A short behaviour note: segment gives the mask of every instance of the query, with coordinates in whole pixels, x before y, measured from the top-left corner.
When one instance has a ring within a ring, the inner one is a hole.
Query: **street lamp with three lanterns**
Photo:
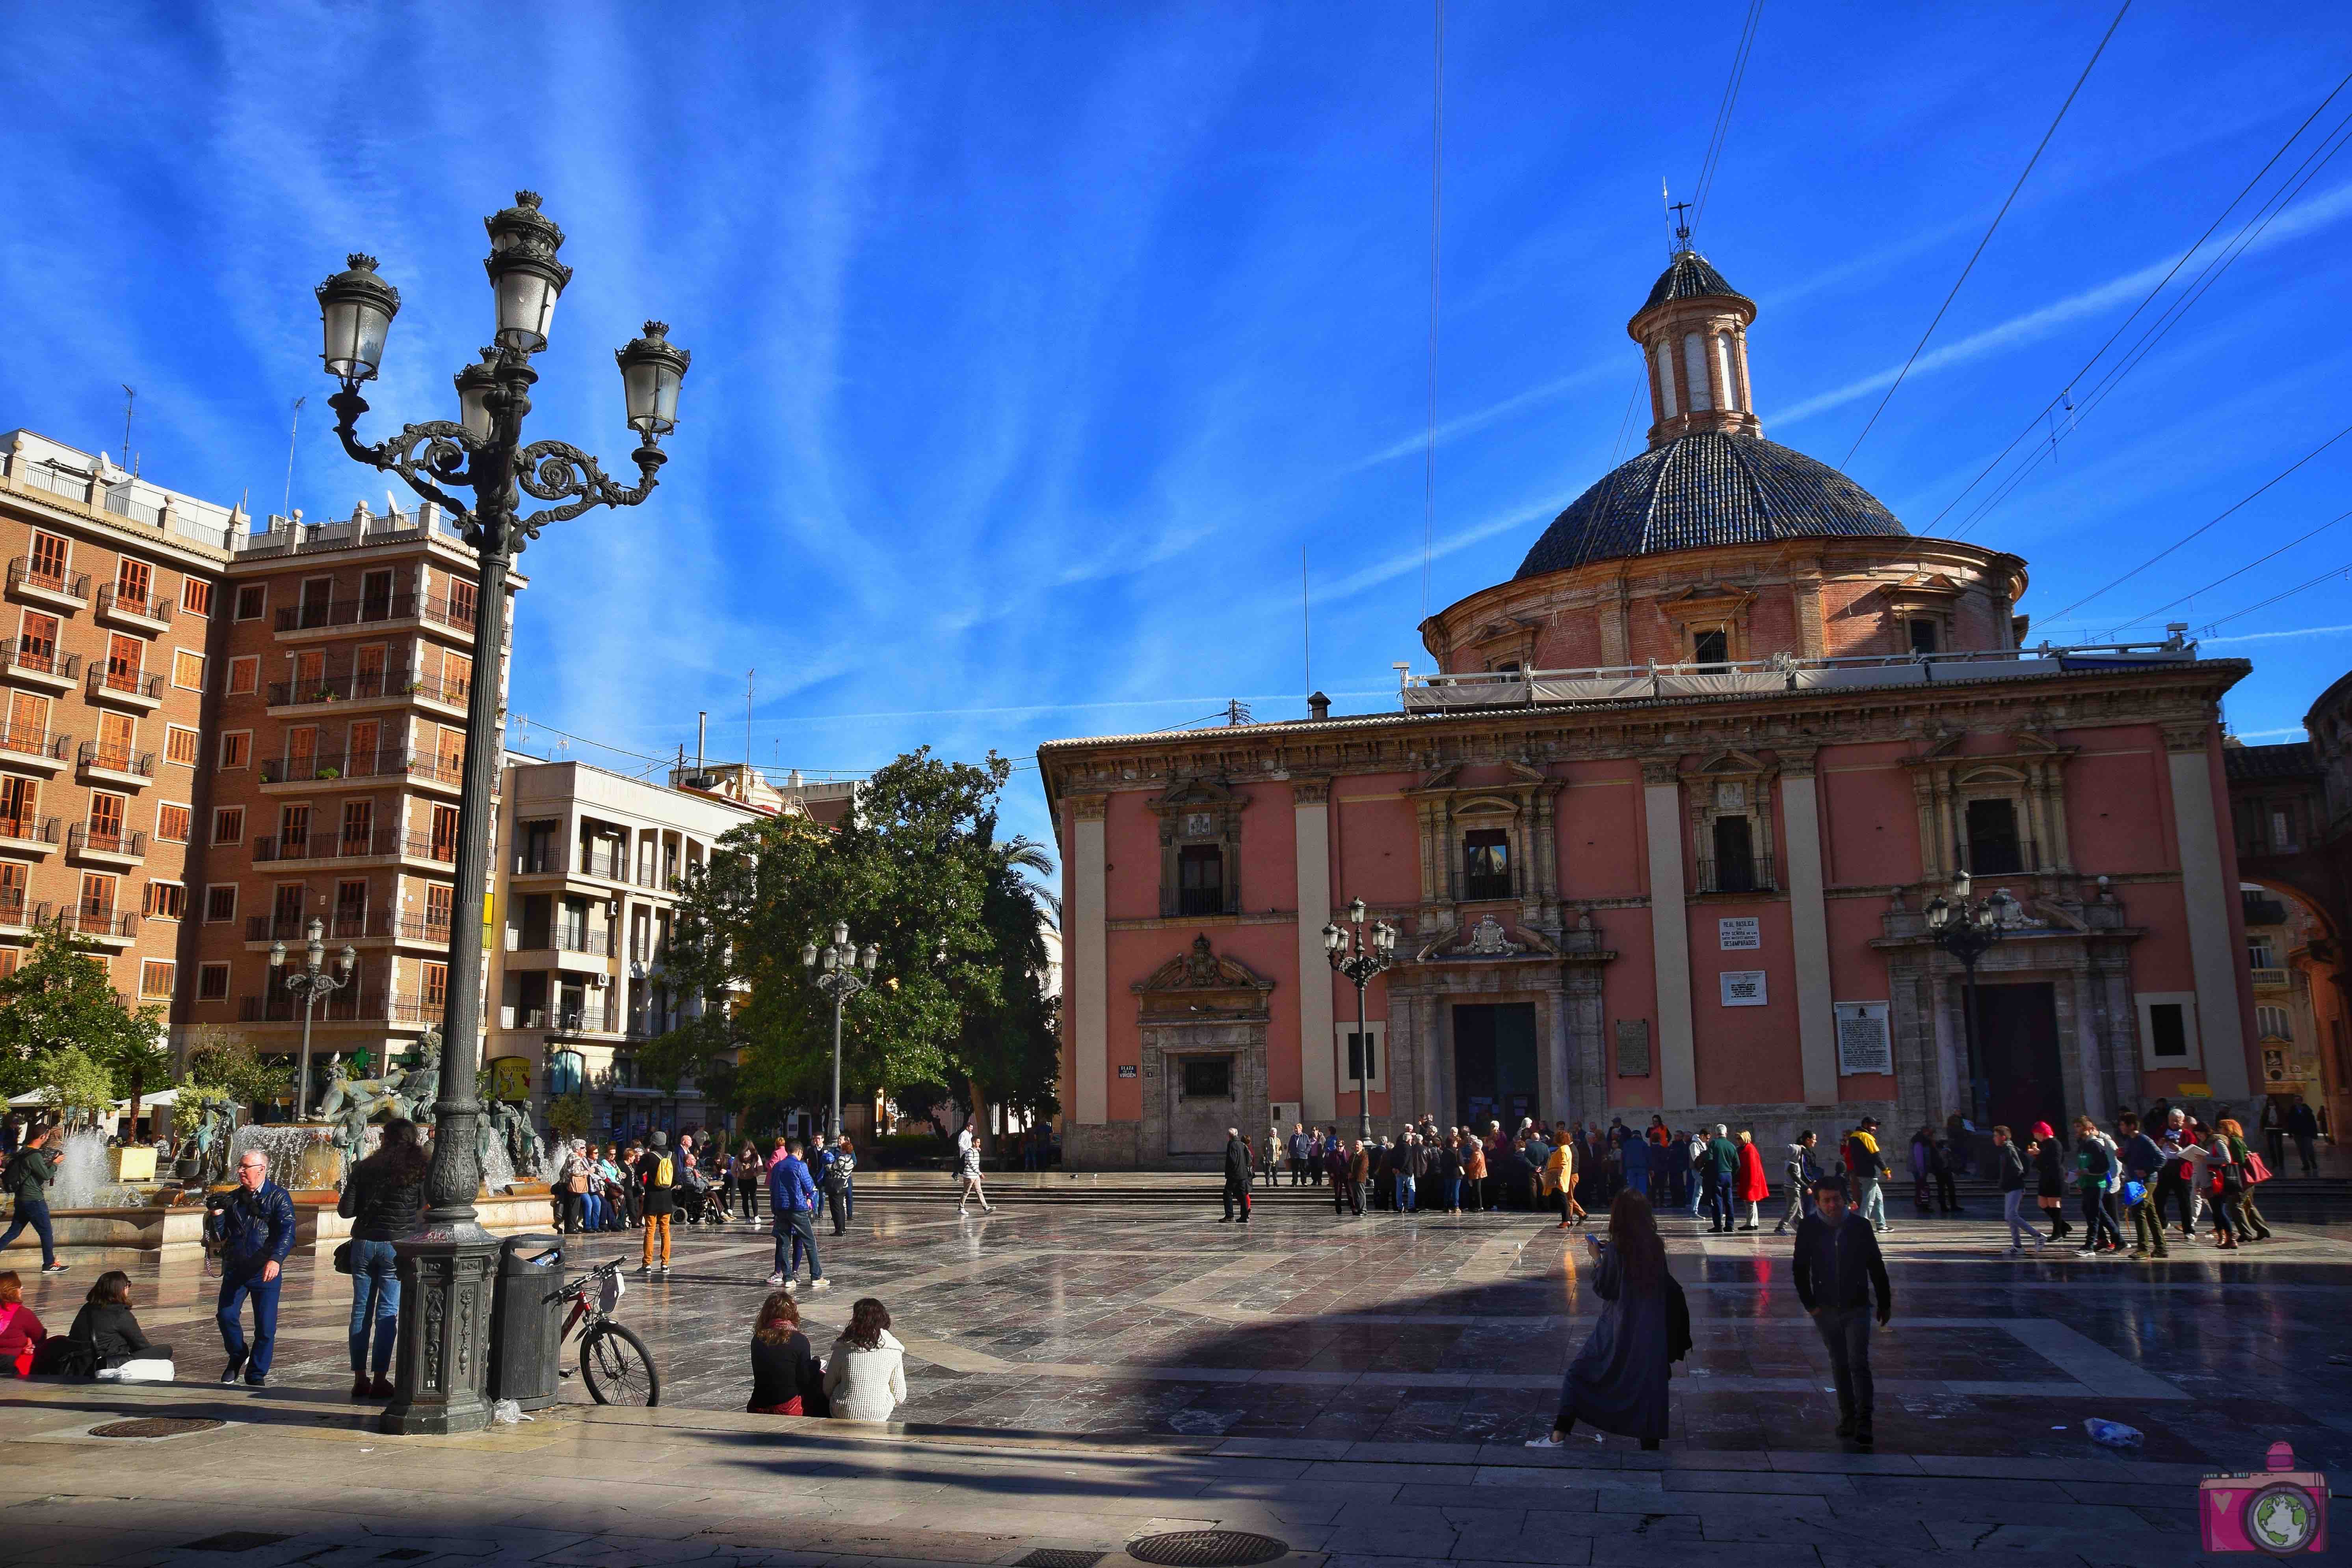
[[[287,988],[303,998],[303,1026],[299,1071],[295,1085],[293,1117],[299,1122],[305,1117],[310,1076],[312,1016],[317,1001],[355,983],[356,949],[346,943],[338,958],[338,974],[324,970],[325,950],[322,921],[314,917],[309,921],[305,967],[282,974]],[[268,958],[273,970],[284,973],[288,956],[287,944],[281,940],[273,942]]]
[[[1939,893],[1929,900],[1924,910],[1929,939],[1960,963],[1964,972],[1963,1030],[1967,1061],[1970,1121],[1979,1127],[1986,1124],[1990,1087],[1984,1073],[1978,1020],[1976,971],[1979,962],[2004,935],[2006,927],[2014,921],[2018,903],[2004,888],[1981,900],[1973,899],[1970,875],[1963,869],[1952,880],[1949,899]]]
[[[827,1136],[837,1139],[842,1133],[842,1033],[844,1006],[847,1000],[872,985],[878,959],[878,946],[869,942],[862,950],[851,942],[846,921],[835,921],[830,943],[807,942],[802,952],[802,960],[814,985],[831,998],[833,1010],[833,1049],[831,1111]]]
[[[478,658],[467,700],[439,1083],[425,1231],[399,1247],[402,1291],[396,1393],[381,1423],[391,1433],[471,1431],[488,1426],[488,1282],[499,1244],[476,1224],[474,1200],[481,1181],[475,1132],[482,1111],[475,1095],[482,1017],[481,936],[501,710],[499,664],[507,642],[507,581],[514,556],[548,523],[574,518],[596,506],[636,506],[652,493],[666,458],[657,441],[676,426],[677,395],[690,356],[668,342],[664,323],[646,321],[644,334],[616,352],[639,482],[625,487],[605,474],[589,453],[557,440],[521,443],[537,353],[546,347],[553,310],[572,272],[556,258],[565,237],[532,192],[518,192],[515,205],[484,220],[492,248],[484,264],[494,295],[494,343],[455,377],[459,418],[409,425],[383,443],[362,445],[355,431],[369,406],[359,388],[376,375],[401,297],[365,254],[318,287],[325,369],[342,384],[330,400],[342,448],[357,462],[396,474],[419,496],[444,508],[477,560],[474,640]],[[520,514],[523,493],[554,505]],[[456,1325],[456,1332],[423,1333],[426,1322]]]
[[[1369,1140],[1372,1131],[1369,1110],[1370,1044],[1366,1016],[1366,991],[1370,981],[1392,964],[1399,931],[1386,921],[1376,921],[1368,936],[1365,926],[1368,907],[1358,898],[1348,908],[1349,929],[1331,921],[1323,928],[1324,945],[1332,970],[1352,982],[1358,994],[1358,1026],[1352,1057],[1360,1109],[1360,1137]]]

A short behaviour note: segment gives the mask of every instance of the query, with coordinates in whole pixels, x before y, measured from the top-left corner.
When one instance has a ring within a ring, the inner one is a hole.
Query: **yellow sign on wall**
[[[530,1097],[530,1072],[529,1059],[517,1057],[493,1058],[489,1065],[491,1075],[491,1095],[494,1100],[514,1103],[527,1103]]]

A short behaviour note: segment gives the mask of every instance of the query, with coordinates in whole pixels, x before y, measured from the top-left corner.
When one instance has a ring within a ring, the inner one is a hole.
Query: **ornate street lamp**
[[[869,942],[861,951],[850,940],[846,921],[835,921],[830,944],[821,946],[813,941],[803,946],[801,959],[812,976],[812,984],[830,996],[833,1006],[833,1052],[831,1111],[828,1137],[837,1138],[842,1132],[842,1021],[845,1003],[871,985],[878,960],[878,946]]]
[[[553,440],[520,443],[536,374],[530,359],[545,346],[553,308],[572,272],[555,258],[564,238],[532,193],[518,192],[515,205],[485,220],[493,249],[485,263],[495,299],[495,343],[456,378],[460,418],[410,425],[383,444],[362,445],[355,427],[369,406],[358,389],[375,375],[400,298],[364,255],[318,289],[324,334],[324,365],[343,385],[331,400],[342,448],[357,462],[397,474],[416,494],[446,509],[478,561],[475,641],[480,658],[468,694],[440,1075],[425,1229],[398,1248],[403,1291],[396,1392],[381,1422],[384,1431],[452,1433],[483,1428],[491,1415],[485,1397],[495,1239],[475,1223],[474,1199],[481,1184],[475,1136],[482,1110],[475,1098],[482,1009],[480,936],[500,716],[497,662],[507,642],[507,581],[514,555],[547,523],[572,519],[597,506],[635,506],[649,497],[665,459],[656,440],[675,424],[675,399],[689,357],[667,343],[665,327],[647,322],[646,336],[621,352],[625,419],[641,439],[632,455],[640,482],[623,487],[582,449]],[[520,492],[556,504],[520,516]]]
[[[353,983],[357,953],[355,948],[347,943],[339,955],[340,976],[324,972],[325,949],[322,920],[313,918],[309,921],[306,949],[307,967],[284,973],[284,984],[303,1000],[303,1026],[299,1073],[295,1087],[293,1121],[302,1121],[306,1110],[311,1063],[311,1036],[313,1011],[319,997],[330,995]],[[277,941],[269,950],[269,963],[274,970],[284,971],[289,952],[284,941]]]
[[[1329,922],[1323,929],[1324,943],[1331,968],[1352,982],[1358,994],[1359,1014],[1354,1066],[1360,1109],[1360,1136],[1367,1140],[1371,1136],[1368,1086],[1370,1046],[1366,1020],[1366,991],[1370,981],[1392,964],[1399,932],[1384,920],[1374,924],[1368,942],[1365,923],[1367,910],[1363,900],[1356,899],[1348,906],[1349,930]]]
[[[1964,971],[1964,1034],[1971,1122],[1980,1128],[1987,1121],[1990,1085],[1984,1075],[1978,1033],[1976,976],[1977,963],[2002,936],[2015,901],[2004,888],[1986,899],[1971,900],[1971,879],[1964,869],[1953,879],[1949,901],[1940,893],[1929,900],[1924,911],[1929,934],[1936,945],[1959,962]]]

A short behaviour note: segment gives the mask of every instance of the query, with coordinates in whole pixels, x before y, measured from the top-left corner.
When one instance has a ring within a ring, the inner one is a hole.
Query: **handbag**
[[[334,1271],[348,1276],[353,1273],[352,1261],[353,1242],[348,1239],[341,1243],[332,1253],[331,1263]]]
[[[2273,1173],[2260,1154],[2250,1148],[2247,1152],[2243,1162],[2246,1173],[2245,1179],[2249,1185],[2257,1184],[2271,1179]]]

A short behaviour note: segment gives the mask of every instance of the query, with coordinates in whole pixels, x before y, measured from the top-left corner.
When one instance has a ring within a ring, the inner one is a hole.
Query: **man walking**
[[[1330,1182],[1336,1218],[1345,1210],[1350,1210],[1360,1218],[1362,1212],[1360,1189],[1353,1176],[1350,1153],[1346,1143],[1335,1131],[1326,1141],[1325,1166]]]
[[[655,1270],[658,1237],[659,1273],[669,1273],[671,1256],[671,1220],[674,1209],[673,1189],[676,1169],[665,1130],[656,1129],[650,1134],[650,1148],[634,1163],[634,1175],[643,1218],[643,1240],[639,1275],[649,1274]]]
[[[2013,1258],[2021,1255],[2021,1235],[2031,1236],[2037,1254],[2042,1247],[2046,1238],[2039,1230],[2023,1219],[2021,1212],[2027,1172],[2022,1153],[2016,1145],[2011,1129],[2005,1125],[1996,1125],[1992,1131],[2005,1220],[2009,1227],[2010,1240],[2007,1255]],[[2161,1227],[2158,1222],[2158,1243],[2161,1247]]]
[[[2137,1201],[2131,1201],[2127,1184],[2123,1194],[2131,1215],[2134,1257],[2160,1259],[2168,1257],[2161,1214],[2155,1201],[2155,1187],[2166,1159],[2158,1143],[2141,1130],[2138,1116],[2127,1110],[2117,1117],[2121,1139],[2118,1151],[2126,1184],[2137,1183],[2141,1189]]]
[[[816,1248],[814,1225],[817,1196],[816,1188],[803,1157],[803,1143],[797,1138],[787,1140],[784,1154],[769,1168],[768,1181],[774,1241],[773,1268],[767,1284],[793,1291],[801,1256],[804,1251],[809,1263],[811,1292],[828,1290]]]
[[[29,1225],[41,1243],[44,1274],[61,1273],[69,1266],[58,1262],[47,1197],[56,1178],[56,1155],[49,1148],[58,1130],[52,1126],[43,1128],[8,1156],[5,1177],[5,1190],[14,1197],[14,1218],[0,1240],[0,1249],[11,1245]]]
[[[1729,1233],[1733,1230],[1734,1180],[1738,1163],[1738,1145],[1729,1139],[1727,1123],[1717,1123],[1714,1137],[1707,1144],[1708,1201],[1711,1212],[1711,1232]]]
[[[1287,1151],[1290,1171],[1290,1184],[1294,1188],[1307,1184],[1311,1162],[1310,1140],[1302,1123],[1295,1121],[1293,1131],[1288,1139]]]
[[[1868,1355],[1873,1321],[1884,1328],[1892,1317],[1891,1289],[1873,1226],[1848,1208],[1843,1185],[1833,1178],[1823,1178],[1816,1187],[1817,1212],[1800,1222],[1794,1250],[1793,1282],[1801,1304],[1812,1317],[1829,1352],[1841,1416],[1836,1434],[1867,1448],[1873,1444],[1874,1386]]]
[[[1250,1152],[1236,1128],[1229,1128],[1223,1156],[1223,1194],[1224,1212],[1220,1223],[1234,1223],[1235,1206],[1240,1206],[1240,1223],[1247,1224],[1250,1213],[1252,1176]]]
[[[236,1187],[225,1197],[211,1200],[210,1224],[220,1245],[222,1277],[216,1302],[216,1321],[228,1358],[220,1382],[265,1387],[272,1359],[283,1263],[295,1241],[296,1221],[289,1193],[268,1177],[268,1157],[257,1149],[247,1149],[238,1161]],[[249,1296],[253,1305],[254,1336],[249,1347],[240,1323],[242,1306]]]
[[[1877,1232],[1892,1230],[1885,1218],[1883,1185],[1886,1168],[1874,1136],[1879,1124],[1875,1118],[1864,1117],[1846,1140],[1844,1152],[1848,1173],[1853,1184],[1853,1203]]]
[[[1788,1146],[1784,1167],[1789,1187],[1789,1207],[1782,1219],[1775,1227],[1776,1236],[1801,1223],[1809,1209],[1811,1194],[1822,1177],[1812,1153],[1817,1136],[1811,1130],[1803,1130],[1796,1141]]]
[[[2317,1120],[2313,1108],[2308,1102],[2298,1099],[2285,1115],[2285,1131],[2294,1140],[2303,1176],[2309,1177],[2317,1175],[2318,1168],[2315,1157],[2315,1142],[2319,1131]]]

